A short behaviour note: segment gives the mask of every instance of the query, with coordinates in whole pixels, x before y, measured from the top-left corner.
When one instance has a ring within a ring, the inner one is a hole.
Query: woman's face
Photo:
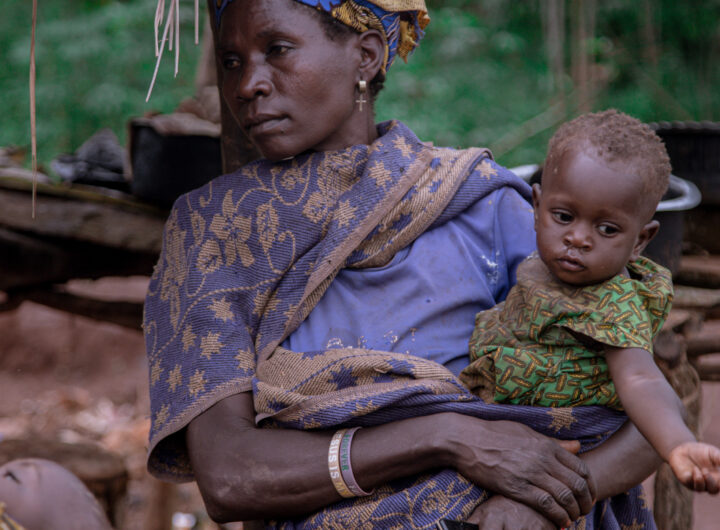
[[[223,95],[235,119],[263,156],[271,160],[278,160],[294,156],[308,150],[320,151],[339,149],[367,141],[367,118],[357,112],[355,86],[360,77],[359,67],[362,55],[356,35],[331,41],[326,35],[318,16],[312,9],[290,0],[234,0],[226,9],[221,20],[217,53],[223,69]]]

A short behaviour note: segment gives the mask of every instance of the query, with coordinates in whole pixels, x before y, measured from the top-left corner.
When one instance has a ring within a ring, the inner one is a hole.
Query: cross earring
[[[364,96],[367,91],[367,84],[365,80],[361,80],[357,82],[359,97],[356,101],[359,105],[359,111],[362,112],[363,110],[363,104],[368,102],[364,97]]]

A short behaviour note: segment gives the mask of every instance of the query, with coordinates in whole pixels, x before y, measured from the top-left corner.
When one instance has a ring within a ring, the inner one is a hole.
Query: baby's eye
[[[610,236],[614,235],[619,232],[619,228],[615,226],[606,224],[601,224],[603,225],[599,225],[598,229],[600,233],[606,236]]]
[[[562,211],[555,211],[551,213],[553,217],[557,222],[564,224],[570,223],[573,219],[572,215],[566,212]]]

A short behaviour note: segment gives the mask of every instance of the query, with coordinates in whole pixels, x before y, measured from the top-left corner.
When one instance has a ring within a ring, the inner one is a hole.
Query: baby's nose
[[[592,246],[592,239],[589,231],[581,227],[578,227],[567,232],[564,237],[563,242],[566,247],[570,247],[582,250],[589,250]]]

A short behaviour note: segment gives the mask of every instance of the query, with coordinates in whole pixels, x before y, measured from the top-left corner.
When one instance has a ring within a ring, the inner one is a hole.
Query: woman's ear
[[[652,220],[643,227],[638,235],[629,260],[633,261],[637,259],[648,244],[656,235],[658,232],[660,224],[657,220]]]
[[[369,83],[377,74],[381,70],[383,62],[385,58],[385,42],[383,37],[379,31],[370,29],[364,32],[359,35],[359,44],[361,52],[360,71],[362,78]]]

